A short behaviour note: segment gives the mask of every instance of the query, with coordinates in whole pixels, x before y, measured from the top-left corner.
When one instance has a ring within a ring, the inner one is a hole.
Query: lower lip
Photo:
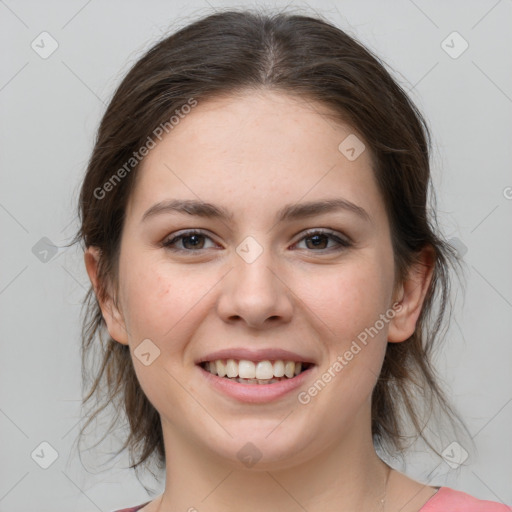
[[[243,402],[254,403],[262,403],[276,400],[294,391],[306,381],[312,373],[315,366],[312,366],[295,377],[270,384],[242,384],[224,377],[219,377],[198,366],[199,369],[210,385],[215,389],[231,397]]]

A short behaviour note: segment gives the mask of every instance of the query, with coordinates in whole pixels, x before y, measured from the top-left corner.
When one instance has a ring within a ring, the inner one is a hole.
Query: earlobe
[[[388,335],[388,341],[393,343],[405,341],[411,337],[415,331],[418,319],[421,313],[425,299],[429,290],[435,264],[435,256],[432,247],[427,247],[420,252],[416,260],[408,270],[406,278],[400,285],[395,293],[395,303],[399,303],[399,307],[394,308],[396,313],[389,326]]]
[[[113,300],[112,294],[104,283],[100,283],[98,273],[99,263],[101,255],[100,248],[91,246],[86,249],[84,256],[84,260],[87,272],[102,312],[103,320],[104,318],[109,333],[112,338],[122,344],[128,345],[128,338],[125,323],[123,316]]]

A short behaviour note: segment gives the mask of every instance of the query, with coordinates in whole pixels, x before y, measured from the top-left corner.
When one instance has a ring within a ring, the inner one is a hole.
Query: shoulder
[[[492,501],[482,500],[463,492],[446,487],[440,487],[436,494],[434,494],[420,510],[419,512],[512,512],[512,507],[506,505],[502,503]]]
[[[126,508],[114,511],[112,512],[135,512],[139,511],[139,510],[150,502],[147,502],[140,505],[128,508]]]

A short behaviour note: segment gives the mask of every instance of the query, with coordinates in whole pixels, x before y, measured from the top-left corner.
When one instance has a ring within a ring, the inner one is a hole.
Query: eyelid
[[[177,252],[199,252],[204,249],[195,250],[197,251],[182,249],[172,248],[172,244],[184,238],[195,235],[201,235],[213,241],[214,241],[213,237],[205,231],[201,229],[197,228],[192,228],[179,231],[171,235],[166,237],[161,243],[164,248],[168,248],[169,250],[173,250]]]
[[[354,244],[350,238],[342,233],[328,229],[322,228],[312,228],[314,229],[309,229],[299,235],[301,237],[292,245],[293,251],[294,250],[303,251],[307,256],[316,255],[321,257],[341,253],[352,247]],[[305,243],[306,240],[315,236],[327,236],[328,242],[334,242],[334,246],[318,249],[298,248],[293,248],[296,245],[300,243]]]
[[[337,243],[337,246],[329,248],[316,250],[305,250],[308,252],[323,254],[339,250],[345,249],[353,245],[352,239],[345,234],[329,228],[310,228],[298,234],[299,238],[291,245],[293,246],[312,236],[319,235],[324,235],[329,237]],[[174,243],[191,236],[200,235],[216,243],[212,236],[207,232],[199,228],[193,228],[179,231],[165,238],[161,243],[162,247],[174,252],[189,253],[201,253],[205,248],[195,250],[191,250],[172,247]]]
[[[305,238],[310,237],[314,235],[329,235],[334,239],[339,241],[339,243],[348,246],[354,244],[351,238],[345,234],[330,228],[311,228],[299,234],[300,238],[299,237],[298,242],[302,241]]]

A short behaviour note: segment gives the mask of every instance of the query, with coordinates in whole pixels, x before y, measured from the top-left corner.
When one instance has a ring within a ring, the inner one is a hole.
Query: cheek
[[[305,303],[322,321],[318,323],[327,326],[321,333],[326,356],[320,369],[316,382],[309,388],[302,391],[315,403],[320,415],[323,407],[329,407],[331,411],[343,411],[339,418],[346,417],[347,413],[356,414],[362,404],[368,403],[380,372],[387,343],[387,324],[376,332],[373,328],[379,320],[381,314],[386,311],[389,292],[387,281],[383,279],[380,271],[371,266],[360,264],[340,269],[331,275],[321,279],[310,280],[316,282],[316,293],[309,292]],[[303,284],[306,292],[308,282]]]
[[[373,325],[381,313],[385,313],[392,289],[392,271],[384,265],[380,264],[378,259],[359,256],[353,260],[334,267],[329,272],[319,272],[302,277],[298,284],[301,289],[301,296],[307,306],[319,316],[329,330],[331,339],[335,336],[333,342],[341,348],[348,342],[356,338],[361,331]]]
[[[194,310],[199,311],[207,297],[208,291],[215,285],[215,276],[210,272],[201,272],[191,266],[178,267],[141,257],[140,259],[130,258],[129,265],[125,265],[122,280],[123,303],[125,307],[125,318],[127,322],[131,340],[135,343],[139,340],[147,338],[154,340],[161,349],[170,350],[177,348],[188,326],[193,325]],[[164,342],[170,339],[176,342],[171,344]]]
[[[134,368],[140,385],[146,395],[155,408],[160,411],[165,410],[172,406],[178,407],[188,396],[181,385],[172,377],[183,366],[187,342],[193,335],[201,319],[195,317],[207,304],[208,292],[215,283],[210,271],[209,277],[195,270],[175,267],[148,259],[129,258],[129,265],[125,265],[122,282],[123,303],[129,335],[129,342],[133,355]],[[139,362],[135,351],[140,343],[147,339],[151,340],[158,348],[160,354],[147,366]]]

